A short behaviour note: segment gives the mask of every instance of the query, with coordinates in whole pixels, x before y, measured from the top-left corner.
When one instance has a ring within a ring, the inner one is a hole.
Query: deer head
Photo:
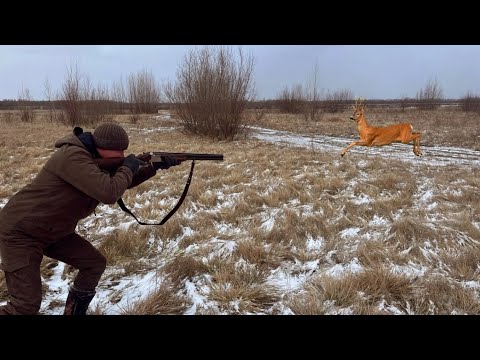
[[[360,98],[358,99],[357,99],[354,106],[352,104],[354,111],[354,112],[350,119],[358,123],[358,122],[363,114],[364,112],[365,106],[364,99]]]

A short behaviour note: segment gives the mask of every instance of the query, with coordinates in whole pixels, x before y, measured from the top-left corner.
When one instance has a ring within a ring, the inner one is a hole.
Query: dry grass
[[[435,240],[437,233],[437,231],[425,225],[425,221],[421,218],[414,218],[410,216],[405,216],[394,221],[391,227],[390,232],[391,236],[389,241],[398,243],[399,248],[403,250],[422,243],[428,240]]]
[[[380,309],[380,303],[384,301],[388,304],[401,305],[413,298],[414,281],[403,275],[396,274],[381,265],[377,265],[355,274],[348,273],[341,277],[336,277],[321,275],[314,278],[304,286],[304,292],[289,300],[288,305],[294,313],[303,314],[312,314],[335,313],[341,310],[349,309],[350,313],[357,314],[385,314],[389,312]]]
[[[442,253],[440,257],[442,261],[446,266],[451,277],[459,281],[480,281],[480,248],[477,246],[474,247],[466,246],[461,253],[457,254]]]
[[[191,256],[182,254],[168,262],[162,270],[177,287],[183,280],[188,279],[190,280],[195,276],[208,272],[208,267],[201,261]]]
[[[339,162],[338,154],[322,149],[298,148],[281,144],[271,144],[247,138],[232,142],[212,142],[206,139],[186,136],[172,129],[178,123],[144,116],[134,125],[126,117],[116,116],[131,136],[130,152],[156,151],[222,153],[226,157],[224,162],[198,161],[189,193],[182,206],[164,226],[139,226],[115,205],[97,207],[97,215],[81,221],[77,230],[94,242],[108,259],[108,269],[101,281],[101,291],[112,291],[125,276],[162,271],[168,281],[163,288],[143,300],[125,307],[123,289],[116,289],[107,297],[111,303],[125,308],[125,313],[145,314],[186,313],[193,286],[206,299],[204,304],[196,303],[196,314],[266,314],[283,313],[286,306],[295,314],[332,314],[336,313],[375,314],[395,313],[393,307],[404,313],[426,314],[479,313],[478,290],[473,290],[479,283],[480,198],[478,192],[480,173],[477,168],[427,166],[370,155],[366,157],[355,153]],[[4,129],[0,135],[0,145],[10,151],[0,154],[0,205],[29,181],[54,151],[53,143],[72,129],[40,120],[29,124],[1,121]],[[160,220],[175,204],[183,189],[190,165],[185,164],[159,173],[155,178],[125,193],[124,201],[143,220]],[[357,130],[345,115],[327,115],[313,126],[291,115],[268,114],[256,120],[259,124],[299,132],[357,137]],[[405,116],[416,116],[414,126],[425,133],[421,143],[454,145],[441,132],[450,128],[447,116],[458,116],[455,112],[441,115],[438,121],[426,113],[373,113],[371,123],[383,124],[398,121]],[[276,282],[277,270],[289,277],[306,281],[285,292]],[[480,123],[473,124],[470,119],[460,119],[469,131],[465,136],[465,147],[469,147]],[[51,278],[56,262],[44,258],[42,273],[45,279]],[[94,314],[108,313],[112,307],[107,304],[92,310]],[[66,265],[62,278],[73,278],[76,270]],[[6,287],[0,273],[0,299],[6,298]],[[415,272],[416,277],[399,273],[398,269]],[[357,272],[348,272],[350,264],[361,267]],[[330,277],[331,271],[341,269],[346,272]],[[45,295],[52,293],[46,286]]]
[[[252,239],[239,241],[235,253],[235,254],[249,263],[254,264],[259,271],[271,270],[276,268],[283,262],[293,258],[287,247],[280,244],[273,244],[267,245],[262,242],[259,242]]]
[[[324,300],[330,300],[336,306],[342,308],[348,307],[354,304],[358,301],[358,295],[356,287],[356,283],[353,276],[347,276],[339,279],[329,276],[321,276],[313,280],[312,285],[322,290]]]
[[[45,278],[47,278],[51,277],[54,273],[54,268],[59,264],[58,260],[53,259],[46,257],[44,257],[41,262],[40,267],[41,276]]]
[[[274,305],[280,298],[278,289],[270,284],[266,283],[267,272],[256,268],[247,264],[241,265],[236,265],[230,260],[225,261],[224,259],[217,257],[211,259],[208,264],[210,271],[212,281],[208,295],[208,299],[216,302],[221,310],[231,314],[264,312]]]
[[[232,283],[228,283],[212,284],[208,298],[216,302],[221,310],[225,311],[230,314],[249,314],[263,312],[267,310],[275,304],[280,299],[278,291],[275,287],[264,283],[246,284],[239,282]]]
[[[176,292],[176,288],[164,280],[160,285],[158,289],[145,298],[131,304],[122,311],[122,315],[182,315],[191,305],[190,301],[184,295],[180,295]]]
[[[464,288],[450,281],[444,277],[437,276],[427,279],[420,280],[413,297],[409,303],[408,306],[414,314],[422,315],[431,314],[445,315],[452,314],[463,314],[476,315],[480,314],[480,305],[478,301],[478,296],[474,290]]]
[[[5,277],[3,270],[0,273],[0,301],[7,301],[8,297],[8,292]]]
[[[350,278],[349,281],[354,282],[355,286],[358,290],[363,292],[368,302],[375,304],[382,300],[384,300],[390,303],[395,302],[404,302],[412,297],[413,285],[414,280],[404,275],[394,273],[384,266],[377,266],[375,267],[367,268],[363,271]]]
[[[314,286],[311,285],[306,287],[305,291],[290,297],[285,302],[286,306],[288,306],[293,313],[297,315],[324,315],[328,309],[328,305],[325,305],[324,301],[325,301],[322,290]]]
[[[139,270],[146,267],[142,267],[139,265],[143,262],[139,259],[148,258],[151,250],[151,247],[148,242],[148,238],[145,236],[139,236],[130,231],[118,230],[114,230],[114,231],[106,235],[98,248],[103,255],[107,258],[107,263],[109,266],[122,265],[126,266],[125,270]],[[138,267],[132,268],[132,262],[137,262]]]
[[[410,122],[416,131],[420,131],[422,135],[421,145],[462,147],[470,149],[480,150],[480,144],[479,140],[480,134],[480,113],[465,113],[457,110],[441,109],[434,111],[408,110],[402,113],[396,109],[370,109],[367,104],[366,118],[371,126],[382,126],[404,122]],[[345,112],[338,114],[327,114],[318,122],[306,122],[302,115],[269,113],[257,122],[257,126],[308,134],[312,133],[325,135],[358,138],[358,130],[355,123],[348,118],[353,114],[350,109]]]
[[[356,255],[360,262],[366,267],[375,268],[386,262],[387,258],[387,252],[386,254],[385,244],[377,241],[364,241],[358,246],[356,251]]]

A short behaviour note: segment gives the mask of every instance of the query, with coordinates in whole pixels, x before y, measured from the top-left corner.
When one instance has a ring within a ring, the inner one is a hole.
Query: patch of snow
[[[363,267],[358,259],[355,256],[349,263],[343,264],[336,264],[330,268],[325,271],[325,274],[329,276],[336,277],[340,277],[344,275],[346,273],[357,273],[363,270]]]
[[[428,190],[424,192],[420,198],[420,201],[425,202],[425,203],[428,202],[431,197],[432,197],[433,193],[431,189],[428,189]]]
[[[381,217],[376,214],[375,214],[373,218],[369,223],[370,226],[382,226],[382,227],[387,225],[388,223],[388,221],[382,217]]]
[[[308,234],[306,244],[306,249],[309,251],[320,251],[323,243],[324,241],[323,237],[315,238]]]
[[[291,275],[291,269],[283,268],[277,268],[268,276],[266,282],[280,289],[285,292],[290,292],[295,291],[301,289],[302,285],[310,278],[309,274],[305,273],[300,273],[296,275]],[[316,264],[310,262],[307,266],[311,268],[313,265],[316,269]]]
[[[353,227],[355,228],[349,228],[345,229],[340,232],[340,237],[345,238],[353,237],[356,236],[361,229],[357,227]]]
[[[205,285],[201,285],[202,281],[197,278],[194,282],[187,280],[185,282],[185,286],[186,294],[193,303],[191,307],[183,314],[186,315],[195,315],[197,307],[202,307],[207,303],[207,299],[206,295],[208,295],[209,291],[209,287]],[[202,278],[206,278],[203,275]]]
[[[353,199],[352,202],[357,205],[366,204],[371,203],[371,200],[369,196],[362,194],[359,198]]]

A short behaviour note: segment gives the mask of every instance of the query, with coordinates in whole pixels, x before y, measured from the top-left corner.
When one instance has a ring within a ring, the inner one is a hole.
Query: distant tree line
[[[131,122],[137,122],[140,114],[154,114],[160,109],[168,108],[174,111],[176,116],[183,123],[184,132],[208,136],[213,138],[231,140],[245,129],[244,110],[255,101],[255,92],[253,80],[254,60],[252,56],[245,54],[240,50],[236,55],[232,49],[224,46],[212,47],[205,46],[191,51],[178,68],[176,81],[166,84],[162,90],[151,72],[144,70],[129,75],[124,83],[122,78],[109,86],[103,84],[93,85],[87,75],[80,72],[76,64],[69,66],[60,89],[54,91],[46,78],[44,86],[45,101],[34,101],[31,97],[28,89],[22,89],[17,100],[7,99],[0,101],[0,110],[17,110],[16,114],[7,111],[5,118],[10,121],[20,113],[21,121],[34,121],[34,109],[47,110],[49,120],[71,126],[95,126],[116,114],[128,114]],[[162,101],[162,91],[165,96],[166,101]]]
[[[110,85],[102,84],[94,85],[86,74],[82,74],[75,64],[68,67],[64,80],[59,89],[53,90],[47,78],[44,84],[44,93],[46,100],[38,101],[32,99],[29,89],[23,87],[17,99],[3,99],[0,103],[0,110],[15,110],[21,121],[26,122],[33,121],[37,109],[47,110],[50,121],[55,121],[71,126],[93,126],[118,114],[128,114],[131,122],[137,122],[141,114],[152,114],[161,109],[168,109],[174,112],[176,117],[182,121],[185,132],[223,139],[232,139],[245,129],[245,118],[244,113],[245,109],[268,110],[303,115],[306,120],[319,121],[325,113],[338,113],[348,110],[355,102],[354,94],[350,89],[319,90],[320,79],[318,65],[315,66],[307,83],[285,86],[274,99],[259,100],[255,98],[253,80],[254,58],[244,54],[241,50],[236,54],[230,49],[222,46],[216,47],[207,46],[190,52],[178,68],[176,81],[167,83],[161,88],[150,71],[144,70],[128,75],[125,81],[121,78]],[[419,90],[414,98],[403,96],[396,99],[367,99],[367,103],[370,108],[385,107],[404,110],[412,108],[430,111],[446,105],[453,106],[464,111],[480,112],[480,96],[469,91],[461,99],[446,99],[442,88],[436,78],[428,80],[424,87]]]

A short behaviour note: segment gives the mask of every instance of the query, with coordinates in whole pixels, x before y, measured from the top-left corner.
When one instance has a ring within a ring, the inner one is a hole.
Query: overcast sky
[[[318,63],[319,87],[326,90],[350,89],[355,97],[372,98],[397,98],[405,96],[413,97],[431,79],[437,79],[447,98],[461,98],[468,90],[480,94],[480,45],[264,45],[241,45],[242,49],[255,58],[255,81],[258,99],[275,99],[282,88],[300,83],[305,85],[312,76],[314,67]],[[0,45],[0,99],[17,99],[22,89],[28,89],[34,99],[45,99],[44,83],[47,77],[53,90],[60,89],[68,67],[75,62],[81,74],[87,75],[93,84],[111,85],[115,81],[144,69],[151,71],[160,84],[165,80],[175,80],[175,74],[185,55],[197,46],[175,45]]]

